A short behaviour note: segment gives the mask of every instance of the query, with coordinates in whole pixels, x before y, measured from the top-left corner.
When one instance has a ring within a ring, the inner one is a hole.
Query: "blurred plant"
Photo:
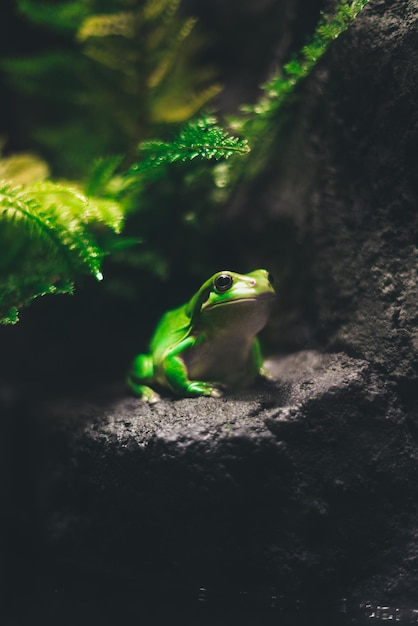
[[[0,210],[2,221],[0,244],[0,320],[14,323],[18,308],[45,293],[72,292],[74,280],[85,271],[101,280],[101,261],[111,250],[114,264],[120,264],[123,273],[127,267],[142,268],[164,280],[169,264],[182,253],[181,263],[198,267],[202,256],[202,217],[215,201],[225,202],[240,178],[255,174],[266,160],[273,119],[299,83],[312,69],[334,40],[348,27],[369,0],[340,3],[332,17],[324,15],[310,42],[263,86],[260,100],[225,120],[225,130],[214,115],[193,116],[219,89],[207,68],[196,67],[194,60],[202,41],[194,34],[195,19],[179,17],[179,0],[106,0],[73,0],[62,4],[19,0],[20,9],[33,20],[76,38],[78,47],[32,59],[7,61],[2,64],[22,91],[39,99],[53,122],[34,132],[41,144],[48,146],[58,163],[57,171],[65,170],[79,182],[45,182],[49,168],[39,159],[29,156],[16,156],[0,161]],[[195,162],[204,159],[224,161],[212,168],[195,166]],[[124,240],[115,239],[125,217]],[[173,198],[184,198],[187,193],[189,200],[172,207]],[[196,197],[201,211],[189,208]],[[129,247],[141,238],[143,243],[133,251]],[[150,139],[161,133],[170,139]],[[124,157],[103,156],[118,153]],[[231,135],[236,132],[245,139]]]
[[[60,36],[52,50],[25,58],[4,59],[1,65],[12,83],[25,97],[22,123],[54,165],[54,172],[67,177],[84,178],[93,160],[105,155],[118,153],[133,159],[139,142],[152,136],[155,128],[188,120],[222,88],[215,81],[215,69],[198,61],[206,41],[198,31],[196,18],[181,16],[179,0],[72,0],[57,3],[50,0],[18,0],[19,9],[26,17]]]

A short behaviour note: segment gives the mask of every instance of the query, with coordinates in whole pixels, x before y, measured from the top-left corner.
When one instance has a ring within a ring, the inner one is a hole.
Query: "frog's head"
[[[271,275],[265,269],[260,269],[247,274],[240,274],[229,271],[222,271],[218,272],[205,282],[189,303],[188,312],[192,321],[192,325],[201,324],[219,328],[225,328],[235,324],[243,325],[243,331],[255,334],[264,326],[270,313],[272,303],[275,297],[275,292]]]

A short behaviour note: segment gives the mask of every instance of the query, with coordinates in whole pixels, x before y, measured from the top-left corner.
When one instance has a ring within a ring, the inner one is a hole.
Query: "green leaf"
[[[249,150],[247,141],[231,135],[218,125],[216,117],[206,116],[189,122],[184,125],[176,137],[170,142],[158,140],[147,141],[140,144],[139,149],[144,159],[131,167],[127,175],[130,176],[144,173],[162,165],[174,163],[180,161],[190,161],[197,158],[212,160],[226,159],[234,155],[245,155]]]

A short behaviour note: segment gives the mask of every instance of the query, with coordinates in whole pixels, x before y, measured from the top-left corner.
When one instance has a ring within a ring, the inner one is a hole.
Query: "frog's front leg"
[[[150,387],[144,383],[148,382],[150,383],[154,382],[154,365],[152,355],[144,354],[139,354],[134,360],[130,371],[127,380],[128,385],[133,392],[147,402],[151,404],[160,401],[160,396]]]
[[[275,379],[272,375],[264,366],[264,362],[261,351],[260,343],[258,339],[259,338],[255,338],[252,348],[251,355],[251,361],[254,373],[256,377],[263,379],[267,381],[272,381]]]
[[[167,382],[171,389],[177,394],[181,396],[201,396],[222,397],[222,392],[219,387],[210,382],[191,380],[189,379],[186,365],[182,355],[185,351],[193,346],[196,341],[192,338],[187,338],[179,344],[172,350],[167,353],[164,360],[163,365]]]

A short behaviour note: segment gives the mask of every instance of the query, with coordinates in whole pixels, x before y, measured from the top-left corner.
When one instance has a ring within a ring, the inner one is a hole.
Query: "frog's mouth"
[[[228,300],[219,301],[209,304],[202,306],[202,311],[209,311],[222,306],[235,304],[258,303],[262,301],[268,302],[272,302],[276,298],[275,294],[271,293],[266,293],[256,296],[252,297],[232,298]]]

